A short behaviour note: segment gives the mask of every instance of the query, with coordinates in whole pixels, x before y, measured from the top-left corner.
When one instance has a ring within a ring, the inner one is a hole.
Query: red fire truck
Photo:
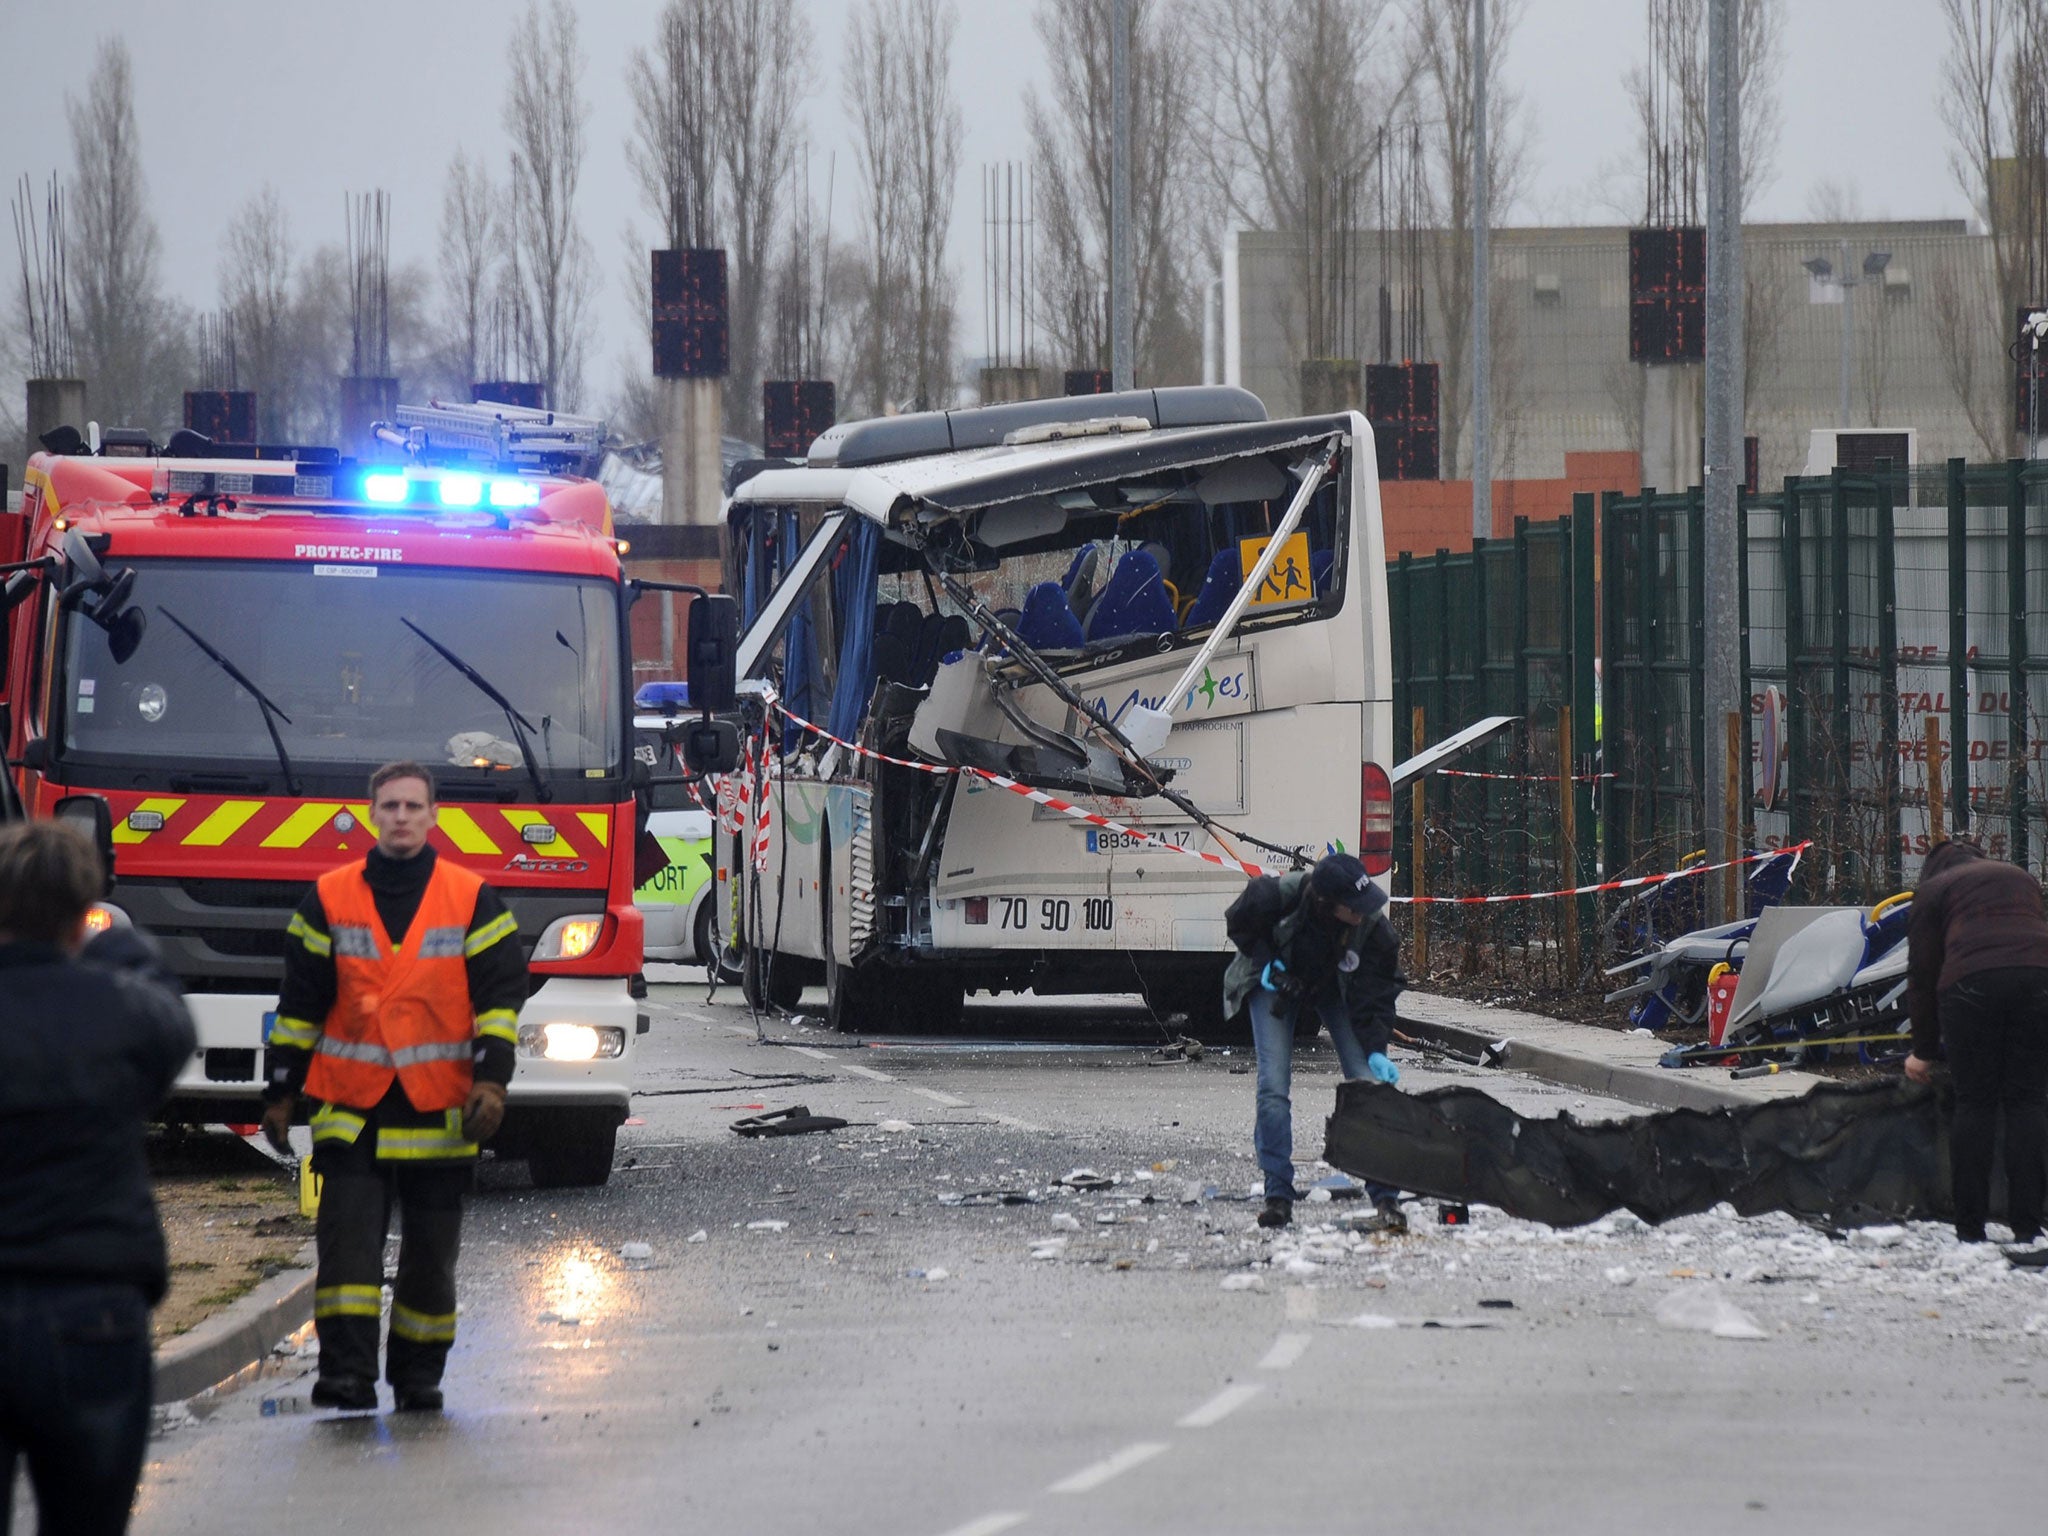
[[[527,1158],[537,1185],[603,1184],[627,1107],[636,1036],[649,1027],[635,1000],[644,929],[633,901],[639,804],[651,787],[633,752],[627,610],[640,587],[624,578],[604,492],[563,470],[586,453],[595,424],[496,407],[399,408],[390,463],[359,463],[328,449],[219,446],[185,431],[160,448],[142,432],[57,429],[28,463],[20,513],[0,512],[0,727],[12,800],[25,815],[84,815],[109,839],[117,883],[92,920],[147,928],[185,984],[200,1038],[168,1113],[190,1121],[254,1121],[290,915],[316,876],[372,846],[365,799],[368,772],[394,758],[431,764],[440,783],[436,847],[502,891],[528,949],[534,989],[520,1019],[518,1068],[495,1153]]]

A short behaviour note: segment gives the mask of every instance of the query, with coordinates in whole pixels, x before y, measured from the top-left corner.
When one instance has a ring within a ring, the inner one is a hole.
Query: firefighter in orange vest
[[[264,1130],[282,1148],[299,1092],[312,1099],[313,1169],[323,1180],[316,1232],[318,1260],[314,1313],[321,1353],[314,1405],[351,1410],[375,1410],[384,1247],[393,1198],[404,1208],[403,1237],[390,1317],[386,1375],[400,1411],[439,1411],[441,1378],[458,1319],[455,1280],[462,1208],[480,1149],[501,1123],[528,978],[515,920],[481,877],[438,856],[426,839],[437,822],[433,775],[417,763],[399,762],[380,767],[370,780],[370,817],[379,839],[367,856],[323,875],[289,924],[285,976],[267,1050]]]

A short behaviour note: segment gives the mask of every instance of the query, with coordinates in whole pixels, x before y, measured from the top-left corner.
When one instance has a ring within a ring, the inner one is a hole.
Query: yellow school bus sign
[[[1315,596],[1307,532],[1298,530],[1288,536],[1264,581],[1251,600],[1251,606],[1262,606],[1311,600]],[[1269,541],[1269,537],[1262,536],[1240,540],[1241,581],[1248,579],[1261,558]]]

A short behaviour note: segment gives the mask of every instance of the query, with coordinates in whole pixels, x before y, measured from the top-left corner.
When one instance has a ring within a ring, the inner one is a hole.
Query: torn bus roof
[[[1580,1226],[1621,1207],[1652,1223],[1703,1212],[1725,1201],[1743,1216],[1775,1210],[1834,1226],[1858,1226],[1914,1219],[1945,1219],[1952,1213],[1948,1153],[1949,1094],[1900,1081],[1863,1085],[1822,1084],[1803,1096],[1711,1111],[1679,1109],[1612,1123],[1584,1124],[1563,1113],[1547,1119],[1523,1117],[1480,1090],[1455,1085],[1413,1094],[1372,1082],[1343,1082],[1326,1128],[1325,1160],[1348,1173],[1450,1201],[1483,1201],[1515,1216],[1557,1226]]]
[[[877,521],[886,521],[896,502],[904,497],[948,512],[963,513],[996,504],[1240,456],[1304,448],[1342,433],[1362,438],[1358,453],[1370,454],[1369,426],[1347,414],[1280,421],[1169,429],[1010,446],[977,447],[861,468],[811,467],[764,470],[734,489],[727,516],[744,505],[814,503],[844,504]]]

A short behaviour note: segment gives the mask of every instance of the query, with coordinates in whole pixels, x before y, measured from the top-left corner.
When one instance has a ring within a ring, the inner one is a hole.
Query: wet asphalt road
[[[465,1232],[462,1318],[443,1416],[327,1417],[305,1409],[311,1361],[282,1361],[253,1384],[171,1416],[154,1442],[134,1529],[150,1532],[574,1531],[1091,1532],[1980,1530],[2039,1506],[2031,1475],[2048,1412],[2048,1287],[1920,1233],[1896,1249],[1822,1244],[1787,1224],[1700,1218],[1653,1233],[1626,1219],[1562,1237],[1485,1211],[1463,1232],[1418,1219],[1409,1238],[1349,1240],[1311,1225],[1353,1207],[1311,1206],[1277,1244],[1252,1227],[1249,1052],[1153,1064],[1154,1029],[1140,1010],[1079,1004],[971,1011],[966,1038],[865,1046],[776,1019],[763,1045],[735,993],[657,984],[635,1111],[608,1188],[536,1193],[519,1165],[485,1168]],[[1768,1337],[1740,1342],[1657,1326],[1659,1298],[1718,1276]],[[830,1135],[743,1142],[726,1128],[739,1115],[798,1104],[857,1123]],[[1327,1041],[1297,1069],[1297,1155],[1312,1158],[1337,1078]],[[1526,1113],[1625,1114],[1626,1108],[1525,1079],[1489,1074],[1488,1086]],[[1106,1192],[1065,1193],[1053,1183],[1079,1166],[1121,1178]],[[1445,1080],[1410,1053],[1399,1053],[1406,1087]],[[1032,1205],[973,1204],[978,1191],[1035,1193]],[[1052,1041],[1019,1049],[994,1038],[1010,1032]]]

